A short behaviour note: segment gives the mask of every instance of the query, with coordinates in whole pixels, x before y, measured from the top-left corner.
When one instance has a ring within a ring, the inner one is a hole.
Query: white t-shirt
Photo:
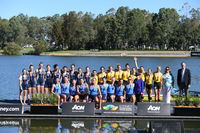
[[[19,80],[22,80],[22,75],[19,75]]]
[[[28,79],[28,75],[20,75],[19,77],[19,81],[20,80],[26,79],[24,80]]]

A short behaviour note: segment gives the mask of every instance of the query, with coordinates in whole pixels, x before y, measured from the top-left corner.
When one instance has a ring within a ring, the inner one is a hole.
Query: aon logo
[[[73,121],[72,124],[73,127],[76,128],[80,128],[84,127],[84,122],[80,121],[81,122],[77,121]]]
[[[72,108],[72,110],[84,110],[85,108],[85,106],[76,105],[76,103]]]
[[[160,111],[160,106],[154,106],[150,105],[147,110],[150,111]]]

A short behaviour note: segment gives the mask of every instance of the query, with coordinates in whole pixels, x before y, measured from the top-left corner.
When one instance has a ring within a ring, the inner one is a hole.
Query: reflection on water
[[[0,131],[2,132],[13,133],[30,133],[28,132],[35,133],[44,133],[42,132],[49,133],[107,133],[114,132],[119,133],[123,132],[140,133],[185,133],[199,132],[200,130],[200,126],[199,128],[200,121],[196,121],[168,120],[145,120],[123,119],[119,120],[113,119],[14,119],[1,119],[0,122]]]

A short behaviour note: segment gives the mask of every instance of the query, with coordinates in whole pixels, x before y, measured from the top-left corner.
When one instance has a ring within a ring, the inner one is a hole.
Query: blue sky
[[[200,8],[200,0],[0,0],[0,17],[3,18],[11,18],[11,17],[19,14],[20,13],[26,14],[29,16],[36,16],[40,17],[47,16],[51,16],[55,14],[62,14],[66,13],[70,11],[77,11],[90,12],[96,15],[100,14],[105,14],[108,9],[113,8],[117,9],[118,7],[123,6],[128,6],[130,9],[135,8],[145,9],[151,12],[158,13],[159,9],[164,7],[167,8],[174,8],[178,10],[181,9],[182,5],[186,2],[188,2],[191,7],[194,8]]]

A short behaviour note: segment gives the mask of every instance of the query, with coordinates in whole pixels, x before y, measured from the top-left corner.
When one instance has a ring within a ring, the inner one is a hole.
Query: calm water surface
[[[94,69],[99,70],[100,65],[101,66],[105,66],[106,68],[110,65],[112,65],[116,67],[117,64],[121,64],[124,67],[125,64],[128,63],[133,67],[134,67],[133,57],[63,57],[43,56],[0,56],[0,93],[0,99],[18,99],[19,95],[18,79],[18,75],[20,74],[22,69],[24,68],[28,69],[29,64],[33,64],[37,69],[39,61],[43,61],[45,65],[50,64],[50,65],[57,64],[61,67],[65,65],[69,67],[70,67],[70,65],[74,63],[78,67],[83,67],[90,66],[92,71]],[[183,61],[187,62],[189,68],[190,68],[192,75],[192,85],[191,90],[198,91],[200,91],[200,58],[149,58],[145,57],[143,58],[139,58],[138,60],[139,66],[142,65],[145,67],[145,71],[148,68],[152,68],[154,72],[156,70],[156,66],[161,65],[163,69],[167,66],[170,66],[176,79],[177,71],[180,67],[180,63]]]
[[[35,133],[81,133],[110,133],[114,132],[119,133],[127,132],[134,133],[195,133],[200,132],[200,121],[193,121],[185,120],[187,121],[179,120],[149,120],[121,119],[115,120],[117,119],[86,119],[88,120],[82,119],[50,119],[46,120],[42,119],[1,119],[0,122],[0,130],[1,132],[12,133],[30,133],[28,132]]]

